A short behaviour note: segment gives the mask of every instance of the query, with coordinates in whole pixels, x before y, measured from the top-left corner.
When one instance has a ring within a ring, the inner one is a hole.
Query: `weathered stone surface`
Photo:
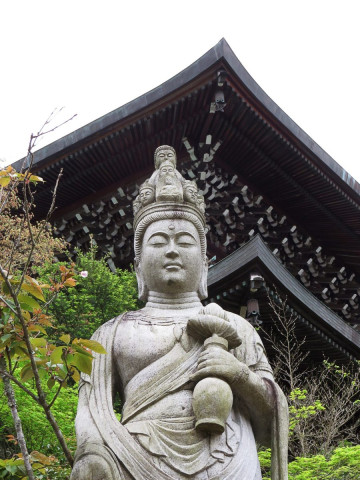
[[[78,448],[71,480],[165,479],[224,480],[261,480],[255,440],[273,448],[273,480],[285,480],[287,476],[287,405],[282,393],[275,383],[258,334],[246,320],[223,310],[214,303],[202,308],[200,300],[206,298],[206,283],[207,271],[204,202],[194,183],[185,180],[176,169],[176,155],[173,147],[161,146],[155,152],[155,172],[141,187],[134,203],[135,262],[140,298],[146,301],[146,307],[136,312],[129,312],[106,323],[95,332],[94,338],[102,343],[109,354],[96,356],[91,377],[84,375],[80,387],[76,427]],[[113,410],[114,393],[120,393],[123,405],[121,423],[117,419]]]

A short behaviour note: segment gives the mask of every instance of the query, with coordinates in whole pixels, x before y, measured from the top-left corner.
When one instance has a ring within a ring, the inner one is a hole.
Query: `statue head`
[[[202,247],[199,233],[193,222],[184,218],[165,218],[152,222],[146,229],[142,238],[140,258],[137,267],[137,274],[141,276],[140,283],[144,283],[143,298],[148,290],[164,294],[180,294],[188,292],[196,292],[200,296],[206,296],[201,287],[204,274],[206,281],[207,265],[206,259],[202,254]]]
[[[159,166],[158,168],[159,172],[159,178],[163,178],[167,176],[171,177],[175,177],[176,176],[175,173],[176,170],[173,163],[169,160],[164,160]]]
[[[163,162],[167,161],[171,162],[172,165],[175,170],[176,168],[176,153],[174,148],[170,146],[166,145],[163,145],[158,147],[155,151],[154,155],[154,159],[155,169],[159,170],[159,168]]]
[[[204,212],[199,208],[196,184],[192,182],[187,184],[187,189],[191,191],[188,195],[191,200],[182,199],[185,192],[186,181],[176,169],[172,161],[162,157],[158,164],[158,169],[163,167],[165,176],[172,175],[181,180],[178,186],[182,192],[177,201],[170,201],[170,197],[156,195],[156,199],[142,206],[135,214],[134,225],[135,268],[139,287],[139,298],[146,301],[150,290],[154,290],[160,293],[174,293],[197,292],[201,300],[207,297],[207,269],[205,223]],[[174,154],[172,158],[177,159],[173,147],[164,146],[157,149],[158,154],[164,152]],[[159,175],[149,178],[157,183],[153,186],[155,190],[163,183]]]
[[[153,185],[152,185],[147,181],[146,181],[140,186],[139,191],[139,200],[141,204],[143,207],[155,201],[155,189]]]
[[[184,195],[184,199],[185,201],[190,203],[197,204],[198,200],[198,191],[196,183],[194,181],[186,180],[183,186]]]

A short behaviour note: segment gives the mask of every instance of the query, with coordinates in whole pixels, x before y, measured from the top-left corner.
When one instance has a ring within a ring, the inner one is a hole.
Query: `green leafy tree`
[[[34,200],[34,186],[43,179],[30,173],[29,169],[19,174],[9,167],[0,171],[0,216],[8,221],[1,223],[0,232],[0,378],[3,382],[3,389],[11,412],[16,435],[15,440],[21,452],[16,459],[3,459],[2,476],[14,475],[17,469],[24,479],[25,472],[29,480],[35,480],[34,469],[40,468],[51,461],[38,452],[29,454],[14,391],[14,384],[20,388],[41,408],[59,443],[69,464],[73,462],[72,456],[62,432],[53,414],[52,409],[62,389],[68,386],[69,381],[78,381],[81,371],[90,375],[93,356],[92,352],[106,353],[102,346],[96,342],[79,338],[71,339],[70,334],[63,334],[56,343],[47,336],[46,327],[52,327],[52,320],[47,311],[50,304],[63,289],[76,285],[74,266],[61,265],[58,276],[48,284],[42,284],[32,276],[33,268],[41,254],[43,243],[49,243],[48,221],[54,208],[58,182],[54,190],[53,200],[47,218],[40,224],[33,222],[32,211]],[[30,378],[34,381],[35,393],[25,384]],[[7,238],[5,229],[10,227],[10,242]],[[32,156],[30,143],[28,158],[31,164]],[[25,236],[28,245],[23,249]],[[47,389],[52,392],[47,392],[44,388],[45,378]]]
[[[39,455],[42,462],[41,467],[43,472],[35,472],[36,477],[42,475],[53,480],[58,478],[64,480],[70,476],[70,467],[52,429],[49,426],[42,409],[39,405],[34,403],[30,396],[15,384],[14,391],[18,406],[19,415],[22,420],[22,427],[29,451],[34,452],[41,452],[45,456]],[[75,450],[76,441],[74,427],[77,404],[77,385],[62,390],[52,408],[52,412],[62,432],[71,451]],[[13,425],[11,414],[4,401],[4,408],[0,408],[0,424],[4,427],[2,433],[3,443],[6,448],[6,455],[2,455],[3,460],[8,459],[19,459],[17,466],[10,461],[6,464],[16,468],[20,477],[24,475],[23,463],[18,456],[19,450]],[[33,380],[28,380],[25,385],[36,395],[36,390],[33,385]],[[43,379],[43,388],[47,395],[52,394]],[[5,397],[2,385],[0,383],[0,399]]]
[[[100,325],[123,312],[136,309],[140,306],[137,297],[137,286],[135,273],[132,271],[117,269],[115,273],[111,272],[104,258],[97,259],[97,245],[92,245],[91,249],[85,253],[78,250],[74,268],[78,272],[75,276],[76,286],[61,291],[49,306],[48,311],[56,320],[57,334],[67,332],[73,337],[89,338]],[[39,268],[38,272],[42,282],[47,283],[56,280],[57,265],[48,263],[43,268]]]

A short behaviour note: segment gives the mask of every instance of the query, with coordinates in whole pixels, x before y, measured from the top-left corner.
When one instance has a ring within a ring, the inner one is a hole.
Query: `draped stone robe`
[[[280,439],[287,438],[287,403],[281,391],[274,382],[262,343],[257,333],[245,319],[234,315],[242,344],[231,353],[267,382],[276,400],[273,417],[261,422],[254,422],[248,410],[241,400],[234,395],[234,404],[223,434],[208,434],[194,430],[195,420],[191,405],[193,385],[189,377],[196,371],[198,358],[204,346],[187,335],[186,328],[187,317],[176,316],[176,318],[152,316],[145,310],[127,313],[108,322],[98,329],[93,338],[102,343],[109,354],[95,356],[91,377],[84,375],[80,389],[79,411],[76,423],[88,422],[90,434],[85,438],[78,434],[79,446],[76,457],[76,462],[91,451],[99,455],[112,467],[113,479],[186,480],[261,480],[255,440],[271,443],[272,451],[272,480],[287,480],[287,444]],[[147,364],[123,386],[126,373],[123,369],[126,362],[124,351],[135,351],[138,344],[155,335],[161,340],[162,335],[173,336],[173,343],[162,356]],[[123,402],[121,422],[116,418],[113,408],[114,389],[120,389]]]

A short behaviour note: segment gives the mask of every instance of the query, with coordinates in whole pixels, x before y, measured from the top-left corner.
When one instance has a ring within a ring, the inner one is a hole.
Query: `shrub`
[[[61,452],[61,450],[57,443],[56,436],[47,421],[42,408],[33,401],[31,397],[16,385],[14,385],[14,389],[18,407],[19,414],[22,421],[22,425],[28,448],[31,451],[40,451],[45,454],[59,456]],[[75,445],[75,437],[74,424],[77,406],[77,386],[64,388],[53,405],[52,411],[63,434],[68,441],[69,447],[74,449]],[[13,422],[9,408],[2,408],[0,411],[0,425],[4,425],[2,433],[10,435],[15,433],[12,427]],[[18,447],[9,441],[6,446],[8,453],[18,453]],[[0,382],[0,398],[4,398],[4,405],[7,407],[3,392],[3,384]],[[36,394],[36,390],[32,386],[32,380],[25,384],[32,391]],[[44,381],[44,391],[48,390]]]
[[[78,250],[75,268],[79,273],[76,277],[76,286],[60,292],[56,299],[49,307],[49,313],[55,317],[57,330],[59,336],[65,332],[74,337],[89,338],[100,325],[123,312],[138,308],[136,275],[133,271],[117,269],[115,273],[111,272],[104,258],[96,259],[97,248],[93,246],[86,254]],[[47,283],[56,275],[58,264],[48,264],[38,270],[42,282]]]
[[[343,446],[335,448],[330,456],[327,458],[323,455],[317,455],[309,457],[298,457],[293,461],[289,463],[289,480],[358,480],[360,477],[360,444],[353,446]],[[263,480],[270,480],[271,451],[268,449],[263,451],[259,452],[259,457],[263,475]]]

